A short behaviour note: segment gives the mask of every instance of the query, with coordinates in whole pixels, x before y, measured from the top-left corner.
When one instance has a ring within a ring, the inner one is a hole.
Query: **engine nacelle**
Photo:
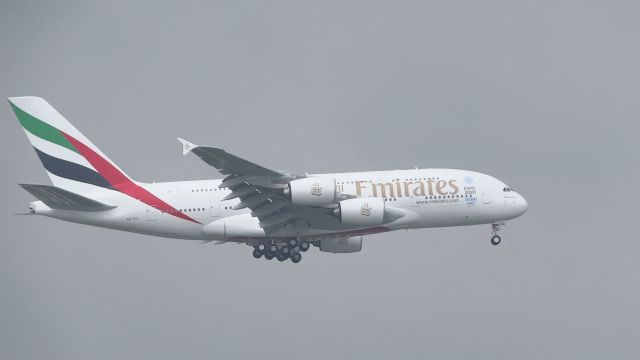
[[[362,197],[345,200],[339,202],[338,212],[340,220],[343,224],[347,224],[364,227],[380,225],[384,223],[385,213],[385,202],[382,198],[372,197]]]
[[[291,181],[285,191],[291,199],[292,204],[296,205],[313,206],[321,206],[330,204],[335,202],[336,198],[336,186],[335,179],[330,178],[312,177]]]
[[[324,252],[341,253],[352,253],[361,251],[362,247],[362,237],[353,237],[351,238],[342,238],[326,239],[320,240],[320,250]]]

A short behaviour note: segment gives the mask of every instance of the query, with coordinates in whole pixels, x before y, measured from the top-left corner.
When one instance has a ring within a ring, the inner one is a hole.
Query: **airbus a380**
[[[361,251],[363,235],[406,229],[491,224],[491,244],[498,245],[502,238],[497,234],[504,222],[526,213],[529,204],[523,197],[503,182],[491,176],[472,171],[449,169],[420,169],[322,174],[296,174],[268,169],[215,147],[200,146],[181,139],[184,154],[192,153],[224,175],[224,179],[149,183],[138,182],[129,177],[113,162],[48,103],[40,97],[15,97],[7,99],[54,185],[20,184],[38,200],[29,204],[30,213],[88,225],[157,236],[191,240],[244,243],[253,247],[253,257],[297,262],[312,245],[324,252],[349,253]]]

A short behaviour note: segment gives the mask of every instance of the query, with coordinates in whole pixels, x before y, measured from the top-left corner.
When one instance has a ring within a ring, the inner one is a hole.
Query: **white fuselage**
[[[449,169],[413,169],[385,171],[323,174],[308,175],[335,179],[337,189],[340,193],[362,197],[378,197],[386,199],[386,205],[401,211],[405,215],[398,219],[378,226],[359,229],[342,225],[328,214],[326,220],[304,226],[288,226],[268,236],[263,231],[248,209],[232,210],[240,199],[223,200],[230,192],[227,188],[220,189],[221,180],[204,180],[138,184],[175,208],[180,210],[198,222],[188,221],[163,212],[120,192],[104,189],[96,189],[90,193],[81,194],[104,203],[118,206],[111,210],[98,212],[85,212],[50,209],[41,201],[31,202],[32,212],[68,221],[126,231],[165,237],[199,240],[239,241],[249,239],[301,237],[311,239],[326,237],[363,235],[372,233],[402,229],[487,224],[511,219],[521,215],[527,210],[527,201],[515,191],[505,191],[508,187],[496,178],[472,171]]]

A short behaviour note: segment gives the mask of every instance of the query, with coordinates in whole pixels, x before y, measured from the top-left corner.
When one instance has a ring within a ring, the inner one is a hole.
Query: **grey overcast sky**
[[[640,4],[636,1],[397,1],[379,2],[231,1],[119,2],[5,1],[0,6],[0,96],[37,95],[47,99],[133,178],[143,181],[219,178],[218,174],[194,156],[183,157],[176,136],[219,147],[274,169],[322,172],[428,167],[462,168],[493,174],[521,192],[529,201],[529,212],[506,226],[501,246],[489,245],[489,226],[408,231],[367,237],[361,253],[344,255],[308,252],[300,265],[253,260],[249,247],[231,244],[217,246],[117,232],[37,217],[16,216],[33,198],[16,183],[50,183],[7,102],[0,109],[1,124],[0,359],[387,359],[391,358],[480,359],[637,359],[640,355],[640,243],[637,236],[640,93]]]

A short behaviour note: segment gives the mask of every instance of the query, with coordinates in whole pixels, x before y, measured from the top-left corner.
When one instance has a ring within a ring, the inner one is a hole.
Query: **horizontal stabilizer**
[[[81,211],[93,212],[110,210],[117,206],[108,205],[57,187],[48,185],[18,184],[23,188],[52,209],[62,210]]]

